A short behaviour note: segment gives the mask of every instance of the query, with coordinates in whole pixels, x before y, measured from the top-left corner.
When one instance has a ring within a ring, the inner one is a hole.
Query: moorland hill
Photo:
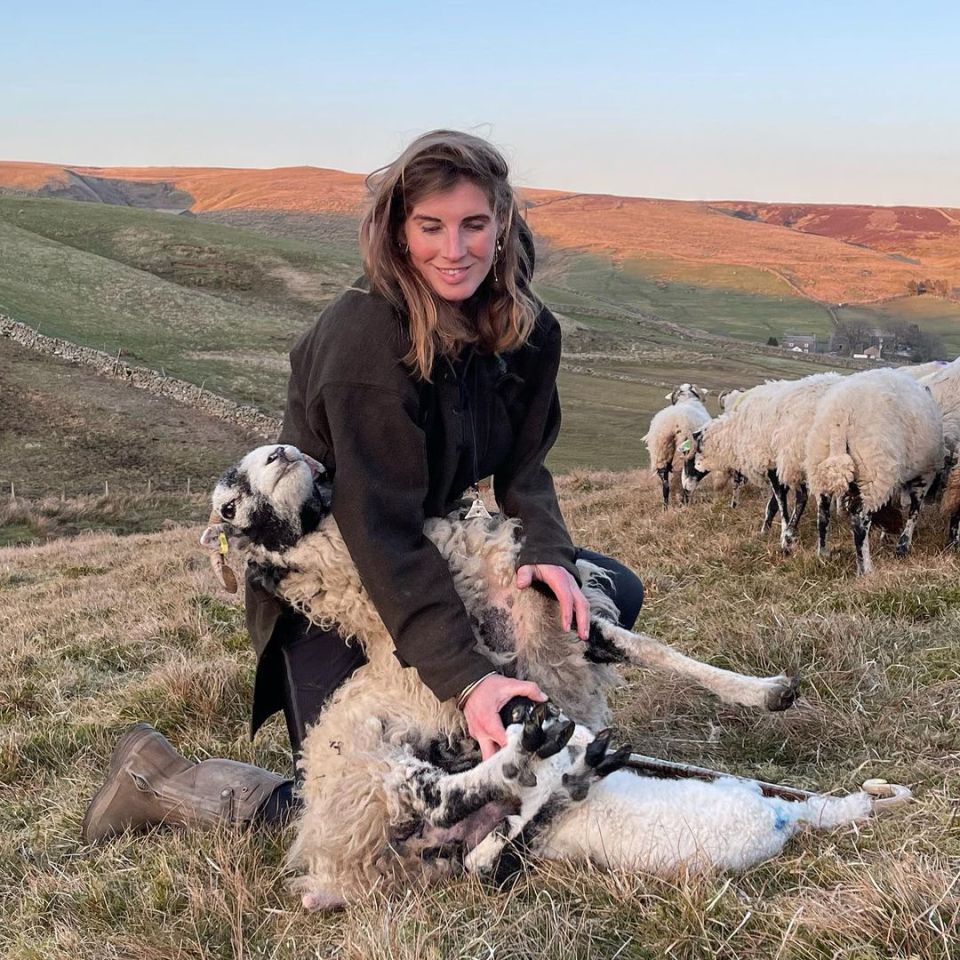
[[[531,223],[540,235],[559,248],[595,251],[663,281],[684,280],[753,292],[770,282],[782,292],[825,303],[866,303],[904,296],[909,286],[935,279],[950,296],[960,287],[960,211],[937,208],[762,203],[750,201],[679,201],[531,189],[523,190]],[[206,213],[234,211],[278,211],[357,218],[364,202],[364,177],[358,174],[308,166],[268,169],[180,167],[97,167],[34,163],[0,162],[0,191]],[[719,281],[711,267],[730,267]]]

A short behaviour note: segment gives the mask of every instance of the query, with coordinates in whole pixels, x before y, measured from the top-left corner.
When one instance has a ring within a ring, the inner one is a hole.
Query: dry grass
[[[580,473],[560,482],[565,511],[577,541],[618,555],[644,575],[649,593],[641,625],[689,652],[754,672],[803,667],[806,698],[797,710],[770,717],[720,705],[683,685],[637,673],[617,696],[618,727],[642,751],[823,790],[849,790],[870,775],[911,783],[919,800],[904,813],[841,832],[798,837],[780,859],[740,875],[664,881],[538,864],[507,894],[492,893],[470,878],[388,903],[375,898],[339,917],[307,916],[285,891],[280,870],[285,838],[269,832],[159,833],[90,849],[78,843],[81,818],[119,732],[132,720],[149,719],[191,756],[224,755],[284,770],[288,764],[281,725],[274,722],[252,747],[245,734],[252,665],[239,607],[219,594],[190,530],[122,537],[90,535],[37,547],[0,549],[0,955],[8,957],[267,958],[548,958],[745,957],[793,959],[905,957],[944,960],[960,956],[960,822],[960,591],[956,558],[941,554],[939,521],[923,529],[913,558],[898,564],[887,546],[876,549],[877,574],[855,582],[848,534],[837,526],[834,557],[822,565],[810,554],[811,529],[798,556],[780,559],[773,540],[758,542],[759,501],[748,499],[737,513],[708,500],[664,514],[647,475]]]

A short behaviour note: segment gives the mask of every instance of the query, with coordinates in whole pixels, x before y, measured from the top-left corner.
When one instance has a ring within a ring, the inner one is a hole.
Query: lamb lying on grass
[[[623,769],[627,750],[608,753],[606,690],[618,680],[611,664],[627,661],[688,676],[727,701],[774,710],[788,708],[796,694],[796,682],[785,676],[756,679],[696,662],[649,637],[620,628],[609,600],[597,588],[598,569],[579,564],[593,615],[587,645],[560,627],[557,604],[537,591],[515,588],[520,526],[515,521],[493,518],[428,520],[425,531],[449,563],[456,587],[477,627],[477,645],[503,673],[536,681],[554,700],[544,707],[517,700],[503,709],[509,744],[481,763],[454,702],[438,702],[411,669],[402,669],[393,655],[393,643],[365,591],[329,510],[331,488],[321,481],[320,466],[289,445],[257,448],[222,477],[213,494],[214,515],[201,541],[213,550],[224,536],[245,555],[249,572],[317,623],[332,624],[362,645],[368,660],[337,690],[306,737],[301,760],[303,806],[288,864],[303,874],[296,883],[308,908],[336,908],[373,890],[434,880],[462,869],[501,877],[520,849],[530,854],[666,875],[713,867],[741,869],[776,854],[803,823],[831,827],[869,814],[872,802],[866,794],[793,803],[761,796],[757,789],[737,781],[693,782],[642,777]]]

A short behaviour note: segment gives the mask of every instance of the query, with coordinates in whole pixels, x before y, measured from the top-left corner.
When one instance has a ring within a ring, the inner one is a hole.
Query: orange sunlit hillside
[[[932,278],[946,280],[951,287],[960,286],[960,211],[934,208],[764,204],[749,202],[700,202],[633,198],[532,189],[523,191],[534,230],[557,247],[592,251],[615,260],[644,260],[656,274],[668,280],[702,264],[759,270],[777,278],[782,290],[827,302],[866,302],[904,295],[908,282]],[[185,194],[192,211],[273,210],[358,216],[364,204],[363,175],[307,166],[270,169],[58,166],[52,164],[0,162],[0,188],[54,195],[73,180],[89,185],[101,179],[163,183]]]

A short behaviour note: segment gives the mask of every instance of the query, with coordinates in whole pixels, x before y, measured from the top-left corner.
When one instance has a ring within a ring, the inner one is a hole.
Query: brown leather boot
[[[159,824],[191,825],[224,823],[246,825],[253,820],[279,786],[285,782],[284,778],[255,766],[225,759],[212,759],[194,763],[179,755],[162,735],[147,723],[137,723],[125,732],[115,748],[106,781],[93,798],[83,821],[82,838],[85,843],[96,843],[125,831],[133,831]]]

